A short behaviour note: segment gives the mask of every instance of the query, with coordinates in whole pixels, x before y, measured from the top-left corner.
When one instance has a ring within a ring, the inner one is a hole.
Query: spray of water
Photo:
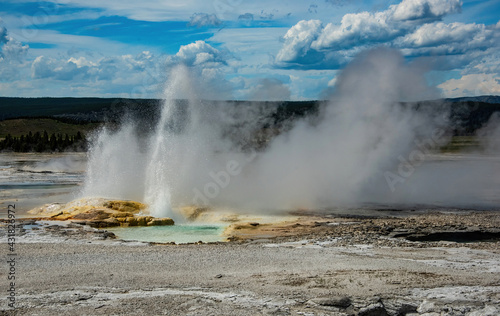
[[[172,214],[171,203],[171,192],[174,168],[176,164],[176,158],[183,156],[186,147],[185,144],[178,142],[178,138],[173,135],[178,128],[179,122],[175,121],[180,119],[180,115],[176,115],[177,108],[175,103],[176,97],[180,92],[184,99],[187,97],[186,111],[190,112],[190,107],[193,99],[196,95],[192,89],[192,85],[189,82],[187,69],[183,67],[179,67],[177,74],[172,79],[165,90],[165,99],[160,119],[148,146],[150,150],[147,157],[147,166],[145,174],[145,181],[146,187],[144,200],[149,205],[151,214],[155,215]],[[188,123],[187,129],[192,125]],[[186,134],[191,131],[187,130]]]
[[[153,215],[178,218],[172,210],[181,205],[201,204],[216,207],[230,207],[236,210],[271,210],[349,206],[354,207],[371,203],[392,205],[397,204],[437,204],[445,206],[476,205],[482,203],[484,188],[498,192],[500,185],[490,179],[492,170],[499,171],[497,155],[488,161],[437,161],[429,158],[429,153],[449,139],[448,113],[441,109],[416,109],[410,106],[401,106],[399,102],[439,98],[438,91],[426,85],[421,65],[407,64],[399,52],[386,49],[378,49],[360,54],[340,75],[330,104],[321,109],[316,119],[300,119],[262,147],[252,142],[271,126],[271,114],[277,109],[263,103],[250,103],[206,102],[202,93],[204,83],[197,80],[188,67],[180,66],[174,69],[166,86],[161,115],[149,136],[138,136],[133,118],[128,120],[116,131],[105,129],[95,135],[89,155],[87,175],[83,192],[85,196],[99,196],[145,201]],[[485,133],[496,136],[497,129],[490,128]],[[490,172],[490,177],[485,177],[485,172]]]
[[[193,142],[193,127],[198,126],[195,111],[191,111],[191,107],[198,102],[187,67],[179,66],[172,73],[171,79],[165,87],[164,101],[157,124],[153,128],[153,132],[147,136],[139,136],[133,117],[126,117],[117,130],[104,129],[95,134],[91,142],[92,146],[89,152],[89,158],[86,179],[83,191],[83,196],[104,196],[109,198],[132,199],[143,201],[148,204],[150,213],[155,216],[174,216],[171,206],[171,192],[179,173],[182,173],[181,163],[189,155],[193,148],[199,148]],[[180,106],[176,100],[180,99],[186,100]]]

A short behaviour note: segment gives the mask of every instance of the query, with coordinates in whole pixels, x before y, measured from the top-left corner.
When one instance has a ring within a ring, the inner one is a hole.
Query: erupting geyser
[[[147,203],[151,214],[158,217],[176,217],[172,211],[171,202],[171,190],[183,169],[181,164],[188,161],[193,147],[192,129],[196,124],[196,112],[189,109],[198,102],[190,77],[188,69],[182,66],[177,66],[172,72],[171,79],[165,89],[164,100],[157,125],[153,128],[153,133],[145,139],[141,139],[136,132],[136,128],[133,118],[127,118],[123,123],[118,131],[113,132],[105,128],[98,133],[92,141],[92,146],[90,150],[87,175],[83,192],[84,196],[103,196],[124,199],[137,199]],[[177,102],[181,99],[185,101],[181,108]],[[199,149],[203,146],[193,146]],[[146,146],[139,146],[145,142]]]
[[[495,180],[499,170],[498,154],[490,151],[490,159],[479,161],[434,161],[427,156],[448,141],[450,129],[447,112],[440,108],[418,109],[398,102],[439,98],[437,91],[426,84],[423,71],[417,66],[406,63],[399,52],[386,49],[377,49],[360,54],[339,76],[331,102],[319,111],[318,117],[312,120],[306,118],[295,121],[291,127],[267,142],[263,147],[252,145],[252,139],[267,126],[272,125],[271,113],[276,110],[263,103],[238,104],[203,100],[203,83],[198,81],[189,68],[180,65],[171,72],[166,88],[160,117],[149,134],[141,136],[131,116],[115,131],[104,128],[92,140],[83,195],[136,200],[147,203],[152,216],[179,218],[172,209],[179,206],[197,204],[238,209],[273,210],[343,206],[356,207],[368,203],[399,204],[438,204],[442,206],[480,205],[496,203],[484,200],[484,189],[499,193],[500,184]],[[497,124],[487,129],[486,137],[498,134]]]
[[[188,78],[189,74],[186,68],[179,66],[177,72],[165,89],[165,100],[162,109],[160,119],[150,140],[149,149],[146,159],[147,163],[145,181],[145,192],[144,201],[149,205],[151,214],[155,216],[173,216],[171,204],[171,188],[175,184],[171,182],[174,178],[172,174],[175,172],[176,160],[180,158],[186,153],[183,141],[188,141],[188,139],[182,140],[180,143],[178,137],[173,136],[176,130],[182,129],[182,122],[178,122],[180,115],[176,115],[176,108],[175,104],[180,92],[183,99],[187,99],[186,107],[188,107],[185,111],[190,112],[191,101],[196,100],[196,95],[193,90]],[[189,133],[189,128],[191,124],[188,122],[185,127],[184,133]]]

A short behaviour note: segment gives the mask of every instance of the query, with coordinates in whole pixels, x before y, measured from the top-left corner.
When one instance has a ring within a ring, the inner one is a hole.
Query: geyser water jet
[[[92,145],[89,152],[89,161],[83,195],[88,196],[103,195],[108,198],[133,199],[143,201],[149,205],[149,211],[153,216],[162,217],[177,217],[172,211],[171,202],[171,191],[178,173],[183,171],[178,164],[186,159],[192,145],[191,129],[196,123],[197,118],[195,114],[190,108],[197,100],[188,69],[183,66],[179,66],[172,70],[170,79],[164,90],[164,100],[161,108],[159,120],[153,129],[153,133],[144,139],[138,136],[133,118],[126,118],[118,130],[113,132],[105,128],[95,135],[91,141]],[[186,101],[179,106],[179,99]],[[139,145],[146,142],[145,148]]]
[[[167,85],[164,97],[164,103],[162,107],[160,119],[157,125],[149,144],[150,152],[147,158],[148,165],[147,165],[145,181],[146,187],[144,200],[149,206],[149,210],[153,216],[172,216],[171,198],[172,176],[176,156],[179,156],[183,154],[181,147],[182,143],[175,142],[176,139],[173,134],[176,130],[175,125],[181,124],[175,120],[180,119],[176,115],[176,97],[179,97],[179,92],[188,101],[185,106],[188,107],[185,111],[189,112],[189,107],[194,94],[189,83],[189,74],[185,67],[179,66],[175,75]]]

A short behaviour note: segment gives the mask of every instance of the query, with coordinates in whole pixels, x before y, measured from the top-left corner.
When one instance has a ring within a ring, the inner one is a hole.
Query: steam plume
[[[84,195],[102,195],[109,197],[141,200],[149,204],[152,214],[158,216],[175,216],[171,209],[182,205],[201,204],[217,207],[230,207],[237,210],[255,210],[262,211],[307,208],[357,207],[374,204],[399,205],[431,204],[450,207],[490,205],[497,203],[485,196],[485,192],[498,192],[500,184],[491,180],[491,170],[499,170],[495,152],[490,160],[479,159],[447,160],[430,155],[449,139],[448,113],[441,108],[424,109],[401,105],[399,101],[415,101],[440,97],[435,89],[427,86],[421,68],[405,62],[399,51],[376,49],[361,54],[343,70],[336,82],[335,92],[329,104],[321,109],[316,118],[299,120],[263,147],[256,146],[253,139],[271,125],[270,116],[277,109],[258,103],[229,104],[224,102],[207,102],[195,91],[203,91],[203,83],[196,81],[188,68],[181,66],[175,68],[165,90],[165,101],[158,124],[143,146],[132,122],[125,124],[116,132],[104,130],[96,136],[91,150]],[[496,135],[496,130],[490,128],[488,135]],[[186,101],[179,105],[179,98]]]

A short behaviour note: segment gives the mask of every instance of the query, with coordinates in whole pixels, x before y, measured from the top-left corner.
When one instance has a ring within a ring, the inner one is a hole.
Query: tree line
[[[43,133],[37,132],[33,134],[31,131],[26,135],[22,135],[19,137],[15,137],[9,134],[4,139],[0,141],[0,151],[27,152],[52,152],[75,151],[86,151],[87,147],[87,143],[83,134],[79,130],[76,135],[69,136],[68,134],[54,133],[50,135],[45,130]]]

